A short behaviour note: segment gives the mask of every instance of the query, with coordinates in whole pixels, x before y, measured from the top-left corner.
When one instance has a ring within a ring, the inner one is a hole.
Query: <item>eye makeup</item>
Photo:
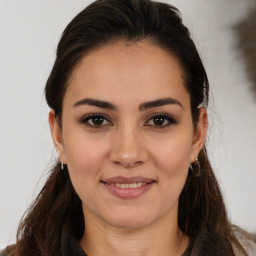
[[[108,120],[110,119],[103,114],[99,113],[92,113],[87,115],[79,119],[79,123],[85,125],[90,128],[95,129],[101,129],[107,127],[105,126],[110,126],[114,125]]]
[[[158,129],[160,128],[161,129],[169,127],[169,126],[178,124],[178,122],[175,118],[168,114],[164,113],[158,113],[151,115],[148,119],[145,124],[145,126],[153,126]]]
[[[79,123],[84,125],[88,127],[88,128],[97,129],[104,129],[108,126],[114,126],[113,122],[111,122],[109,116],[108,118],[105,114],[99,113],[92,113],[87,115],[86,115],[79,119]],[[151,115],[146,120],[143,126],[147,126],[153,128],[159,129],[163,129],[168,127],[172,125],[177,125],[178,121],[172,116],[170,114],[164,113],[160,112],[162,113],[155,113]]]

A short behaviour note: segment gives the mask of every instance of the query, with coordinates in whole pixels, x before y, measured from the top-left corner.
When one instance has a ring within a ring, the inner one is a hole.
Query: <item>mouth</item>
[[[138,197],[150,190],[150,189],[156,182],[156,180],[139,176],[131,177],[116,176],[105,180],[101,180],[101,184],[102,182],[108,190],[109,191],[114,195],[120,198],[125,199],[133,199]]]
[[[109,185],[114,186],[120,188],[137,188],[147,185],[145,184],[150,184],[148,183],[136,183],[124,184],[116,183],[112,183]]]

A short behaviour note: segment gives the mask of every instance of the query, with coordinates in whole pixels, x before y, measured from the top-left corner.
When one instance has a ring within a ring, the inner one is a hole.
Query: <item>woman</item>
[[[207,110],[209,87],[206,72],[187,28],[183,24],[177,9],[170,5],[146,0],[98,0],[77,15],[66,28],[58,45],[56,60],[45,88],[46,99],[51,110],[49,114],[49,123],[54,144],[59,156],[59,161],[53,169],[45,185],[21,223],[18,232],[16,245],[6,249],[3,255],[90,255],[253,255],[252,249],[243,243],[236,237],[245,235],[239,230],[235,231],[229,222],[220,189],[210,165],[205,147],[205,140],[207,132]]]

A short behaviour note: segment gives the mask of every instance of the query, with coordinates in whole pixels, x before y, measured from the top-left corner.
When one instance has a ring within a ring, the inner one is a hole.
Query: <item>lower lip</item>
[[[137,198],[145,193],[150,190],[150,188],[156,183],[152,182],[137,188],[121,188],[114,186],[111,185],[107,183],[103,183],[108,190],[114,195],[120,198],[125,199],[133,199]]]

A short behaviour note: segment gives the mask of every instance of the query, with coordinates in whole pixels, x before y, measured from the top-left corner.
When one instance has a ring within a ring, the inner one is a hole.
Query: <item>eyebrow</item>
[[[164,98],[146,102],[139,105],[139,110],[142,111],[148,110],[148,109],[162,106],[167,105],[177,105],[181,107],[183,110],[183,105],[177,100],[170,97],[166,98]],[[87,105],[94,106],[101,108],[113,110],[117,111],[118,109],[118,107],[113,104],[106,101],[99,100],[95,99],[86,98],[81,100],[80,100],[73,105],[73,107],[78,107],[83,105]]]
[[[141,111],[143,111],[151,108],[158,107],[166,105],[170,105],[174,104],[180,106],[183,110],[183,106],[180,101],[177,100],[170,97],[167,98],[159,99],[152,101],[150,101],[140,104],[139,109]]]
[[[98,107],[112,110],[117,110],[117,107],[114,105],[108,102],[100,100],[92,99],[88,98],[84,98],[86,99],[83,99],[77,102],[72,106],[75,107],[76,107],[84,105],[89,105]]]

